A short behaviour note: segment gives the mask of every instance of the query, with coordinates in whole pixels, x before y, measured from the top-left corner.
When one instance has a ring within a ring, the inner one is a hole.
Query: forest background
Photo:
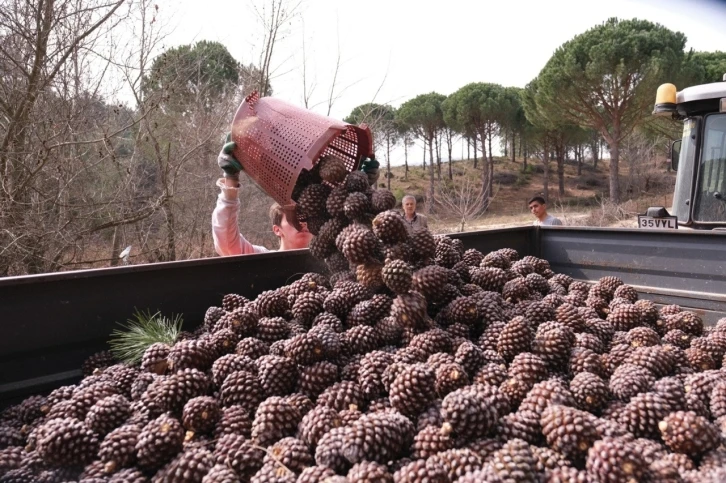
[[[96,0],[8,0],[0,6],[0,207],[0,277],[134,263],[148,263],[214,256],[210,222],[216,196],[216,157],[236,107],[252,91],[284,98],[321,114],[345,118],[348,122],[369,124],[374,133],[376,157],[383,163],[379,185],[390,188],[399,198],[405,193],[415,194],[438,232],[527,223],[526,198],[543,193],[553,211],[570,224],[610,225],[625,222],[648,204],[668,205],[674,181],[667,160],[670,144],[681,132],[678,123],[650,117],[657,85],[671,81],[679,87],[721,81],[726,69],[726,52],[691,49],[684,33],[645,19],[611,19],[589,26],[557,47],[535,76],[516,87],[480,79],[447,92],[408,92],[405,98],[381,100],[389,84],[398,82],[387,65],[377,71],[366,100],[341,115],[338,106],[349,104],[364,69],[345,56],[345,31],[332,24],[338,41],[325,68],[316,68],[316,54],[307,45],[310,10],[295,0],[260,0],[248,3],[248,16],[254,20],[256,39],[245,58],[236,58],[222,41],[201,39],[170,46],[169,6],[145,0],[103,2]],[[271,200],[243,176],[240,230],[253,242],[276,248],[266,215]],[[349,33],[365,43],[367,37],[382,35],[372,29]],[[448,38],[438,37],[453,49],[472,49]],[[295,96],[277,88],[290,85],[291,77],[298,86]],[[480,47],[507,51],[507,41]],[[433,66],[421,63],[419,75],[424,76]],[[445,66],[456,80],[456,66]]]

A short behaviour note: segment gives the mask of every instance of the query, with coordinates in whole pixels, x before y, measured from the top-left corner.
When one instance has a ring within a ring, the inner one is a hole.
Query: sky
[[[579,34],[611,17],[647,19],[687,35],[687,48],[705,51],[726,50],[726,1],[704,0],[550,0],[546,2],[517,0],[447,0],[441,3],[403,0],[368,0],[361,2],[322,0],[302,0],[296,17],[288,26],[274,53],[275,76],[272,81],[273,95],[296,105],[303,105],[302,66],[316,83],[311,99],[312,110],[325,115],[338,55],[340,60],[331,117],[342,119],[356,106],[368,102],[389,103],[395,107],[417,95],[434,91],[446,95],[471,82],[490,82],[510,86],[523,87],[538,74],[557,47]],[[171,0],[160,7],[172,31],[166,39],[166,46],[171,47],[205,40],[222,42],[237,60],[245,64],[258,62],[262,41],[262,29],[252,5],[263,5],[271,0]],[[397,150],[392,159],[393,165],[402,164],[403,150]],[[460,146],[454,149],[455,159],[463,152]]]

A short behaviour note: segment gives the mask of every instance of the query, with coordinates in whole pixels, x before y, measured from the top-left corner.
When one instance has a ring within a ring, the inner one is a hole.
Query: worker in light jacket
[[[532,225],[539,226],[558,226],[562,225],[561,220],[547,213],[547,209],[545,199],[541,196],[535,196],[528,201],[528,205],[531,212],[536,218]]]
[[[218,164],[223,172],[223,177],[218,179],[216,183],[220,190],[212,217],[213,239],[216,252],[221,256],[261,253],[271,251],[265,247],[251,244],[239,231],[238,222],[240,206],[239,192],[240,188],[239,177],[242,168],[241,164],[232,153],[236,146],[230,139],[229,134],[218,157]],[[312,235],[307,229],[306,222],[298,223],[296,219],[294,209],[288,210],[282,208],[277,202],[271,206],[269,214],[273,232],[279,239],[279,251],[308,248]],[[377,180],[379,164],[375,159],[371,158],[362,163],[361,168],[368,176],[372,185]],[[296,223],[301,229],[295,228]]]
[[[218,164],[223,172],[223,177],[218,179],[216,183],[220,190],[212,217],[213,239],[216,252],[221,256],[261,253],[271,251],[265,247],[251,244],[238,230],[238,221],[240,206],[239,192],[240,188],[239,179],[242,166],[232,153],[235,147],[235,143],[230,141],[229,135],[218,157]],[[301,230],[296,229],[293,222],[287,218],[294,215],[285,211],[277,202],[271,206],[269,214],[273,232],[279,239],[279,250],[287,250],[307,248],[312,237],[305,223],[300,223]]]

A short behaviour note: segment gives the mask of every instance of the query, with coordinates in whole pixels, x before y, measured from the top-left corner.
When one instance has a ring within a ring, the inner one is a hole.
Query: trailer
[[[223,295],[235,292],[252,299],[260,293],[292,282],[307,272],[325,273],[325,266],[304,250],[260,254],[16,277],[0,279],[3,336],[0,340],[0,404],[8,405],[32,394],[44,393],[62,385],[74,383],[81,379],[80,366],[89,355],[105,349],[111,332],[130,317],[136,309],[158,311],[166,315],[183,314],[185,330],[194,330],[202,321],[207,308],[220,304]],[[567,274],[577,280],[593,282],[606,275],[615,275],[638,290],[640,298],[649,299],[660,305],[677,304],[695,312],[709,325],[726,316],[726,234],[717,231],[653,230],[526,226],[449,235],[462,240],[466,248],[476,248],[484,253],[506,247],[516,249],[521,256],[532,255],[548,260],[554,272]]]

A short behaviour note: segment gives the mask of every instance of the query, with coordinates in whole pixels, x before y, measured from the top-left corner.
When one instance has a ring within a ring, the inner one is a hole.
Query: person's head
[[[545,199],[541,196],[533,196],[528,202],[529,209],[532,214],[539,219],[541,219],[547,216],[546,204]]]
[[[415,212],[416,208],[416,200],[414,196],[410,195],[407,195],[402,198],[402,206],[405,214],[412,217]]]
[[[273,231],[280,240],[280,250],[307,248],[313,235],[307,229],[307,224],[304,222],[300,223],[302,230],[297,230],[293,224],[289,221],[285,211],[278,203],[274,203],[271,207],[269,213]]]

